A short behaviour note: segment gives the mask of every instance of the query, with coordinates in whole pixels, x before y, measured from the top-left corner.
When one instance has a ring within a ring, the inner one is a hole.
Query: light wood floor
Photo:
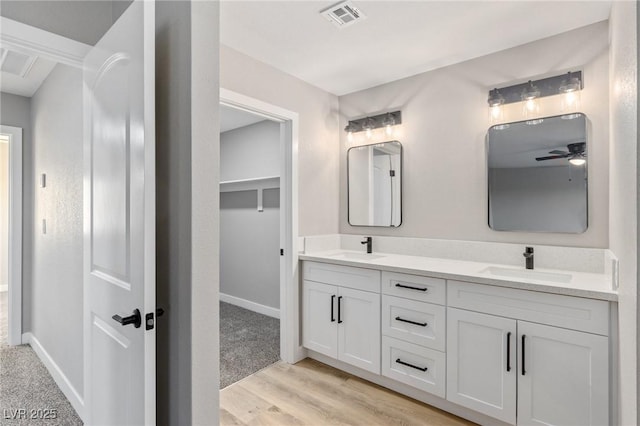
[[[427,425],[440,426],[474,424],[440,410],[371,383],[311,359],[305,359],[294,366],[279,362],[222,390],[220,405],[220,417],[221,425],[361,425]]]

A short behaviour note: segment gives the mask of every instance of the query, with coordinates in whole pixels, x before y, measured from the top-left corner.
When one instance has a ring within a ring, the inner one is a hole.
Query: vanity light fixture
[[[350,120],[344,130],[348,133],[348,141],[353,142],[353,134],[362,131],[366,132],[367,139],[371,139],[373,136],[373,130],[384,127],[386,136],[391,136],[394,130],[394,126],[402,124],[402,120],[401,111],[394,111],[372,116],[370,116],[355,120]]]
[[[490,111],[490,120],[493,122],[501,120],[502,109],[505,105],[518,102],[522,102],[524,119],[530,119],[540,115],[540,107],[539,100],[544,97],[552,96],[560,94],[564,94],[561,107],[564,113],[576,112],[579,106],[579,93],[583,88],[582,71],[571,71],[567,73],[537,80],[529,80],[527,82],[505,87],[500,87],[489,90],[488,95],[488,104]]]

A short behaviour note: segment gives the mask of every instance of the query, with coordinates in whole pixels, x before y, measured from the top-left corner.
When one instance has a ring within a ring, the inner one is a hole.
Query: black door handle
[[[523,334],[522,337],[522,369],[521,374],[524,376],[526,374],[525,365],[525,341],[526,335]]]
[[[112,318],[123,326],[133,324],[135,328],[140,328],[141,324],[141,315],[139,309],[135,309],[132,315],[123,318],[119,315],[113,315]]]
[[[342,323],[343,322],[341,318],[341,302],[342,296],[339,296],[338,299],[338,323]]]
[[[507,372],[511,371],[511,369],[510,344],[511,332],[508,332],[507,335],[507,365],[506,370]]]
[[[332,295],[331,298],[331,322],[335,322],[334,311],[334,301],[336,296],[334,295]]]

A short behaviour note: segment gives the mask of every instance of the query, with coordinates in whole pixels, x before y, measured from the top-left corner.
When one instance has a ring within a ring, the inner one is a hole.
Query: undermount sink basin
[[[491,266],[480,271],[480,273],[486,273],[497,276],[537,280],[548,281],[560,283],[569,283],[573,277],[569,274],[544,272],[532,270],[499,267]]]
[[[373,260],[378,259],[386,257],[382,255],[369,254],[365,253],[346,252],[337,253],[329,256],[336,259],[353,260]]]

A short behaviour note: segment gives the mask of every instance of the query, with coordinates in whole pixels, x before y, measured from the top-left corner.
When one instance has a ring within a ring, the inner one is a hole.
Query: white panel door
[[[447,400],[512,424],[516,423],[516,384],[517,380],[516,349],[516,320],[451,308],[447,308],[448,333],[447,338]]]
[[[338,357],[337,338],[337,305],[338,289],[336,286],[304,280],[303,285],[303,346],[310,349],[334,358]]]
[[[380,294],[346,288],[340,288],[338,299],[338,359],[345,362],[380,375],[380,333]]]
[[[608,337],[527,322],[518,321],[518,342],[521,352],[518,371],[518,425],[572,425],[581,426],[609,424],[608,377],[609,366],[608,359]]]
[[[87,55],[84,64],[85,128],[85,248],[85,423],[92,425],[130,425],[155,424],[155,329],[146,325],[145,314],[155,315],[155,159],[154,2],[135,1]],[[137,309],[141,318],[133,315]]]

